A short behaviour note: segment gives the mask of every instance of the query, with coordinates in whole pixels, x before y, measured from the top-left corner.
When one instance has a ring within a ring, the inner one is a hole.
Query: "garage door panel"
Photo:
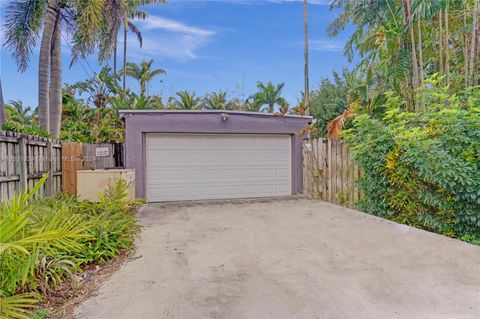
[[[185,134],[153,134],[147,134],[146,141],[146,184],[148,201],[192,200],[276,196],[291,195],[291,136],[217,134],[207,135]]]
[[[151,182],[173,179],[184,179],[188,180],[193,179],[205,179],[222,178],[228,180],[232,180],[232,178],[256,178],[254,179],[268,178],[273,181],[272,178],[279,178],[288,179],[290,176],[290,170],[286,168],[279,168],[247,166],[231,167],[219,169],[218,167],[212,166],[207,167],[203,166],[188,167],[170,166],[172,167],[158,168],[153,168],[149,169],[150,174],[149,174]]]

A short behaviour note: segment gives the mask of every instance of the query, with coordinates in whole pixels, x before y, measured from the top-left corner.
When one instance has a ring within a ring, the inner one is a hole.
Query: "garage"
[[[200,134],[173,134],[151,133],[146,135],[146,197],[148,201],[194,200],[286,196],[291,194],[291,137],[287,135]]]
[[[284,196],[301,193],[303,189],[302,158],[302,142],[305,137],[305,129],[311,121],[311,117],[289,116],[278,116],[271,114],[228,111],[130,111],[120,111],[126,127],[126,166],[136,170],[136,190],[137,196],[152,202],[267,197]]]

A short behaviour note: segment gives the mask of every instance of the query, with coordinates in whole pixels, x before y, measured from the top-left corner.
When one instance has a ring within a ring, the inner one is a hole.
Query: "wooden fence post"
[[[28,162],[27,153],[27,140],[22,137],[18,139],[19,154],[17,159],[18,163],[18,171],[17,173],[19,177],[19,192],[22,192],[28,189],[28,181],[27,160]]]
[[[83,145],[79,143],[63,143],[62,146],[62,191],[72,195],[76,195],[77,181],[77,171],[83,169],[83,164],[82,153]]]
[[[47,169],[49,176],[49,177],[46,182],[46,195],[49,196],[53,196],[54,194],[54,178],[55,180],[54,172],[55,174],[53,160],[54,160],[53,155],[54,157],[53,145],[52,141],[48,139],[47,144],[47,151],[46,149],[47,155]]]

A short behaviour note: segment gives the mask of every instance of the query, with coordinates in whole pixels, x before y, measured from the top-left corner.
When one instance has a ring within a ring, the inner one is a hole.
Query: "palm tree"
[[[278,107],[285,105],[286,103],[285,99],[281,95],[283,89],[285,84],[281,83],[275,86],[270,80],[267,84],[261,82],[257,82],[257,87],[259,91],[252,96],[253,101],[253,105],[258,108],[260,108],[266,105],[269,113],[273,113],[275,105],[280,106]]]
[[[123,70],[124,70],[122,78],[123,83],[122,87],[124,96],[126,93],[126,83],[127,35],[129,30],[135,34],[141,47],[143,42],[142,35],[138,27],[130,20],[133,19],[147,19],[147,12],[138,8],[150,4],[165,3],[167,0],[105,0],[105,18],[103,22],[102,35],[99,58],[100,62],[108,61],[113,52],[113,68],[114,76],[117,76],[117,54],[118,34],[123,24]]]
[[[126,65],[126,69],[125,71],[127,75],[139,81],[140,87],[140,96],[145,96],[148,87],[149,81],[156,77],[160,75],[165,75],[166,71],[163,69],[156,69],[152,70],[151,68],[154,61],[152,58],[148,61],[144,60],[138,65],[132,62],[128,62]]]
[[[99,46],[99,62],[103,63],[110,60],[112,54],[113,52],[113,72],[115,76],[117,73],[117,55],[118,33],[123,21],[124,13],[126,9],[126,2],[123,0],[106,0],[105,5],[105,18],[102,25],[101,40]]]
[[[20,71],[25,71],[29,63],[29,59],[43,25],[39,59],[38,83],[39,87],[38,100],[40,125],[43,130],[50,132],[52,137],[57,138],[59,134],[61,107],[61,87],[62,83],[61,62],[61,44],[62,20],[68,19],[69,30],[73,33],[73,41],[72,64],[80,56],[85,56],[91,53],[97,40],[97,33],[101,26],[104,0],[79,1],[71,0],[38,0],[34,1],[12,0],[8,5],[6,9],[5,23],[6,47],[11,50]]]
[[[1,78],[0,80],[0,129],[6,121],[6,111],[4,102],[2,86],[1,82]]]
[[[195,92],[191,91],[184,90],[176,93],[175,96],[170,97],[168,101],[169,105],[174,109],[185,110],[197,110],[203,108],[202,101],[202,97],[197,96]]]
[[[219,91],[221,92],[213,92],[207,95],[204,99],[204,103],[206,108],[212,110],[225,110],[229,104],[227,97],[227,92],[223,91]]]
[[[20,101],[11,101],[4,107],[6,108],[6,112],[8,116],[8,120],[13,121],[19,124],[26,125],[30,124],[32,122],[32,118],[31,115],[32,111],[30,107],[24,107],[22,102]]]

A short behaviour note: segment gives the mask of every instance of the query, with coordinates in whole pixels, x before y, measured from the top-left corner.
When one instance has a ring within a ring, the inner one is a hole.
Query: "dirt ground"
[[[145,227],[139,243],[135,259],[127,263],[104,283],[96,295],[79,306],[75,312],[78,319],[131,318],[243,318],[247,319],[284,318],[456,318],[480,318],[480,247],[384,220],[352,210],[317,201],[293,198],[290,199],[191,203],[150,204],[141,209],[140,220]]]

